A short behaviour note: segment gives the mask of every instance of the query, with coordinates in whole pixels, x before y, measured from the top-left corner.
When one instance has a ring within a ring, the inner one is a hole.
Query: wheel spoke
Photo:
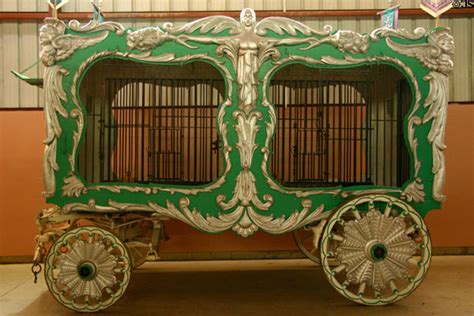
[[[395,283],[394,280],[390,280],[389,283],[390,287],[392,290],[392,292],[398,292],[398,288]]]
[[[343,264],[340,265],[336,267],[336,268],[332,270],[335,274],[337,274],[341,272],[346,269],[346,266]]]
[[[358,210],[354,208],[352,211],[354,215],[357,220],[361,220],[361,216]]]
[[[417,266],[421,261],[419,258],[415,257],[412,257],[408,259],[408,263],[412,264],[413,265]]]
[[[409,235],[416,231],[417,228],[416,225],[413,225],[411,226],[405,230],[405,235]]]
[[[364,293],[366,288],[367,282],[363,281],[365,282],[360,283],[358,290],[358,293],[356,293],[360,296],[362,296]]]

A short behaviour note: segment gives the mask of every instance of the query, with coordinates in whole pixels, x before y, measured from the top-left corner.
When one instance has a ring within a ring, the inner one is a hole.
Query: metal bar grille
[[[289,79],[279,79],[277,75],[270,85],[270,99],[277,109],[278,121],[277,131],[273,141],[273,153],[270,163],[271,172],[276,179],[285,186],[325,186],[376,185],[401,186],[409,177],[409,157],[404,145],[403,120],[409,105],[408,85],[401,77],[394,81],[378,80],[388,75],[385,65],[360,71],[330,70],[321,70],[311,79],[293,79],[285,73]],[[348,80],[344,78],[354,78],[354,71],[360,78]],[[300,78],[305,76],[300,73]]]
[[[105,78],[105,96],[100,104],[94,104],[90,99],[87,103],[88,117],[88,131],[80,153],[79,171],[88,182],[125,182],[148,183],[153,182],[179,184],[202,184],[211,182],[219,176],[222,165],[219,149],[219,142],[216,126],[217,107],[222,101],[224,86],[223,80],[209,79],[141,79]],[[95,151],[101,153],[96,156]]]

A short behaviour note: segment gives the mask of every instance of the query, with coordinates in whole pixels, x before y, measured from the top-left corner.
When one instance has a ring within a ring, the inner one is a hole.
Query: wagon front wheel
[[[113,234],[103,229],[95,227],[79,227],[63,234],[50,248],[45,264],[45,277],[49,290],[57,301],[64,306],[77,312],[96,312],[111,306],[123,295],[129,283],[132,264],[126,248],[120,240]]]
[[[355,199],[343,205],[330,218],[322,234],[320,249],[321,263],[324,271],[332,286],[345,297],[355,302],[367,305],[383,305],[395,302],[411,294],[425,278],[431,261],[431,243],[429,233],[423,219],[412,207],[402,200],[387,195],[367,195]]]

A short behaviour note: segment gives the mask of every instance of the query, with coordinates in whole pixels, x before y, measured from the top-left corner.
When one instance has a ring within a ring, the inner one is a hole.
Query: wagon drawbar
[[[43,261],[46,283],[57,302],[75,311],[95,312],[113,305],[125,292],[133,269],[158,253],[167,219],[177,219],[201,231],[215,233],[231,230],[245,238],[260,230],[274,234],[293,232],[299,248],[311,259],[320,263],[331,285],[346,298],[365,305],[381,305],[395,302],[409,295],[425,278],[431,259],[431,239],[423,219],[430,210],[439,208],[444,199],[443,190],[445,173],[444,146],[449,72],[453,70],[454,41],[447,28],[409,31],[380,28],[368,34],[326,27],[320,32],[290,18],[268,17],[257,22],[254,10],[242,9],[240,21],[224,16],[211,16],[180,26],[167,24],[134,30],[115,22],[66,23],[55,18],[46,18],[40,32],[41,60],[46,67],[44,75],[46,129],[44,172],[46,201],[57,206],[40,213],[34,271]]]

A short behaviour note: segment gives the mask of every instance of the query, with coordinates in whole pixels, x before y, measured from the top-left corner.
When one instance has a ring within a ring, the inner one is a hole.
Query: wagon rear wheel
[[[49,290],[57,301],[64,306],[77,312],[96,312],[109,307],[117,301],[124,293],[128,285],[132,266],[130,257],[125,246],[115,235],[103,229],[96,227],[79,227],[65,233],[52,245],[47,256],[45,264],[45,277]]]
[[[429,233],[423,219],[413,208],[403,201],[390,196],[380,195],[366,195],[353,200],[340,207],[329,219],[322,236],[320,249],[321,263],[324,271],[331,284],[337,291],[350,300],[367,305],[383,305],[395,302],[409,295],[416,289],[426,276],[431,260],[431,243]]]

